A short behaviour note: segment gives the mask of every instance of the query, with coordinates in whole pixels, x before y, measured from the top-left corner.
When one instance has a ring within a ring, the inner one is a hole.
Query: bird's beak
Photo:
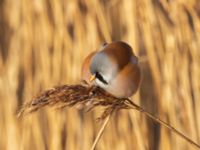
[[[91,75],[89,81],[91,82],[95,80],[96,76],[95,75]]]

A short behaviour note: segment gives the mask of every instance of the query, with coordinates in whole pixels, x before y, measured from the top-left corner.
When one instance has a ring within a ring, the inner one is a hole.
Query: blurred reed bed
[[[45,109],[21,119],[17,119],[15,115],[22,103],[28,101],[39,92],[54,86],[62,84],[77,84],[80,80],[80,70],[83,59],[92,51],[97,50],[101,43],[116,40],[123,40],[129,43],[133,48],[135,53],[140,56],[143,79],[140,90],[133,98],[134,102],[163,119],[195,141],[200,143],[200,108],[199,110],[200,100],[200,2],[196,0],[187,1],[183,0],[168,1],[164,0],[144,0],[124,1],[114,0],[110,1],[96,0],[92,1],[80,0],[56,1],[57,0],[31,1],[25,0],[21,1],[3,0],[0,4],[0,100],[0,149],[6,149],[11,150],[16,149],[56,149],[85,150],[90,148],[101,124],[95,121],[102,110],[96,110],[92,112],[84,113],[73,108],[61,110]],[[96,149],[137,150],[152,149],[171,150],[194,149],[191,145],[156,123],[133,110],[123,110],[113,115]]]

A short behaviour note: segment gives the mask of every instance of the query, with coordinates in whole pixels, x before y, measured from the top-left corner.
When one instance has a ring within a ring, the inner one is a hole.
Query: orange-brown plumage
[[[81,74],[81,80],[83,80],[87,82],[87,83],[91,83],[90,82],[89,80],[91,75],[90,68],[91,59],[94,55],[95,53],[96,55],[96,51],[95,51],[91,53],[84,59],[83,65],[82,63]]]
[[[141,75],[140,70],[138,63],[138,59],[134,54],[131,47],[127,44],[123,42],[119,41],[120,42],[114,42],[103,46],[101,51],[94,52],[89,55],[86,58],[83,64],[82,69],[82,79],[86,81],[87,83],[91,84],[95,84],[99,86],[105,90],[109,93],[119,98],[123,98],[132,96],[137,90],[141,79]],[[89,82],[91,74],[96,76],[95,82]]]

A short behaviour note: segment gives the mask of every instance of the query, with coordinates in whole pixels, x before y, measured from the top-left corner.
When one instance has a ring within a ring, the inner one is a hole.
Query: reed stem
[[[95,137],[95,141],[94,141],[92,146],[90,150],[94,150],[103,133],[103,131],[104,131],[107,124],[110,118],[111,114],[109,114],[106,118],[101,127],[98,133],[96,139]]]
[[[175,133],[175,134],[189,142],[190,144],[199,149],[200,149],[200,145],[195,142],[188,137],[186,136],[182,133],[167,123],[163,121],[159,118],[148,112],[140,106],[131,101],[132,100],[126,99],[125,104],[129,106],[131,109],[135,109],[144,114],[155,121],[167,128],[171,131]]]

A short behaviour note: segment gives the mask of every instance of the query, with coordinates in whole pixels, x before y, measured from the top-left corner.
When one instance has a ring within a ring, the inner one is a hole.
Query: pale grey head
[[[96,78],[95,81],[100,87],[106,88],[112,80],[113,78],[117,73],[117,68],[116,64],[113,63],[108,56],[104,51],[99,51],[101,52],[97,52],[92,59],[91,65],[90,66],[90,70],[92,75],[95,75]]]

